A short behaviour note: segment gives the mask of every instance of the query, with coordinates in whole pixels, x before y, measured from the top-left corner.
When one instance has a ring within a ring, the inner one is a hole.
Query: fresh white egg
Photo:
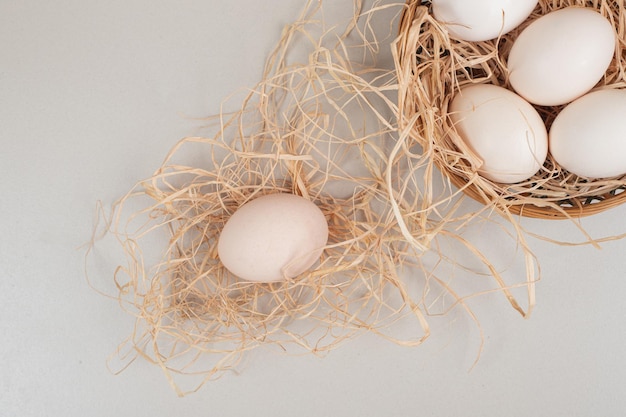
[[[626,174],[626,90],[607,89],[592,92],[568,104],[558,115],[551,126],[549,135],[550,153],[560,166],[577,175],[592,178],[598,178],[611,177]]]
[[[527,179],[535,174],[544,163],[548,149],[548,139],[545,124],[535,109],[526,101],[514,93],[504,88],[488,84],[478,84],[463,88],[452,100],[449,111],[451,119],[458,134],[471,149],[483,161],[477,172],[490,180],[503,183],[516,183]]]
[[[537,4],[539,0],[432,0],[432,8],[433,16],[440,22],[444,23],[451,37],[456,39],[475,42],[493,39],[510,31],[519,25],[530,15]]]
[[[510,52],[507,63],[510,83],[514,90],[528,101],[538,105],[549,106],[565,104],[588,92],[600,80],[607,69],[614,55],[616,34],[611,23],[594,9],[579,7],[568,7],[547,14],[536,20],[523,30],[515,41]]]
[[[218,256],[223,265],[236,276],[245,281],[266,282],[281,281],[296,277],[311,268],[319,259],[327,242],[329,233],[327,221],[321,210],[312,202],[302,197],[291,194],[279,193],[259,197],[240,207],[229,219],[224,226],[218,241]]]

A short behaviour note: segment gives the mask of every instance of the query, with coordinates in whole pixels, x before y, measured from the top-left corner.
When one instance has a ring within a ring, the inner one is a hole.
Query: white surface
[[[538,305],[531,319],[524,322],[499,295],[486,297],[474,304],[487,338],[481,362],[469,373],[478,343],[475,328],[462,316],[434,327],[432,337],[418,349],[406,349],[369,336],[356,339],[323,358],[285,356],[269,350],[251,353],[237,375],[229,374],[188,397],[178,399],[159,370],[139,360],[117,377],[108,372],[104,362],[130,330],[133,322],[114,302],[92,291],[84,280],[82,244],[90,238],[97,199],[109,205],[136,181],[151,174],[178,138],[194,133],[200,122],[190,119],[215,113],[222,98],[239,88],[253,85],[260,78],[263,62],[285,24],[296,18],[303,4],[297,0],[269,3],[247,0],[234,2],[196,1],[0,1],[0,233],[0,416],[231,416],[250,415],[287,416],[623,416],[626,387],[626,344],[624,258],[625,241],[606,243],[601,251],[588,247],[560,247],[533,239],[530,243],[541,261],[543,277],[537,288]],[[586,228],[598,235],[625,230],[626,207],[583,221]],[[549,235],[578,241],[581,236],[566,223],[525,221],[526,226]],[[106,275],[116,260],[112,253],[99,252],[94,266],[104,271],[93,278],[102,286],[111,285]]]

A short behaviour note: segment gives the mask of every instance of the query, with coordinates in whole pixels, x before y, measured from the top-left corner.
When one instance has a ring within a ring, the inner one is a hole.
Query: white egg
[[[547,131],[541,117],[530,104],[514,93],[504,88],[488,84],[479,84],[463,88],[453,99],[449,110],[450,116],[458,134],[483,162],[478,171],[481,175],[494,181],[504,183],[516,183],[527,179],[536,173],[543,164],[547,155],[548,145]]]
[[[536,20],[523,30],[514,43],[510,52],[507,63],[510,83],[514,90],[528,101],[534,104],[548,106],[565,104],[588,92],[600,80],[610,64],[614,53],[616,34],[610,22],[593,9],[577,7],[568,7],[547,14]]]
[[[519,25],[530,15],[537,4],[539,0],[432,0],[432,6],[433,16],[440,22],[445,23],[451,37],[456,39],[475,42],[493,39],[510,31]]]
[[[550,152],[555,160],[560,166],[577,175],[592,178],[598,178],[611,177],[626,174],[626,90],[599,90],[590,93],[576,100],[565,107],[554,120],[549,132]]]
[[[280,281],[296,277],[309,269],[319,260],[328,239],[328,224],[322,211],[312,202],[296,195],[279,193],[263,196],[253,200],[238,209],[225,224],[218,241],[218,254],[221,262],[232,273],[244,281],[267,282]]]

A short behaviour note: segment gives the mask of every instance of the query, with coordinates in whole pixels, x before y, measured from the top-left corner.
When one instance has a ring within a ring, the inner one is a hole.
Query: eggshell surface
[[[516,183],[527,179],[536,173],[544,163],[548,149],[548,141],[547,132],[543,121],[537,112],[530,104],[514,93],[504,88],[488,84],[479,84],[463,88],[452,100],[449,111],[451,119],[459,135],[483,162],[477,171],[483,176],[494,181],[504,183]]]
[[[298,276],[314,265],[319,259],[328,240],[328,225],[323,213],[313,202],[292,194],[281,193],[262,196],[243,205],[231,216],[224,226],[218,241],[218,254],[221,261],[228,270],[244,281],[268,282],[286,280]]]
[[[547,14],[536,20],[523,30],[513,44],[507,62],[510,84],[516,92],[528,101],[538,105],[549,106],[565,104],[584,94],[594,87],[605,73],[614,55],[616,34],[610,22],[596,11],[590,8],[568,7]]]
[[[451,37],[459,40],[472,41],[484,41],[496,38],[500,35],[509,32],[523,22],[531,13],[539,0],[432,0],[433,16],[440,22],[445,23]]]
[[[560,166],[577,175],[592,178],[601,178],[618,176],[626,173],[626,90],[598,90],[581,97],[564,108],[555,119],[550,129],[549,139],[550,143],[550,152],[555,160]]]

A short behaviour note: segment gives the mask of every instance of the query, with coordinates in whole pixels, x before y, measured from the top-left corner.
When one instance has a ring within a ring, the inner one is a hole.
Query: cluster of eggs
[[[573,174],[589,178],[603,178],[626,174],[626,89],[599,89],[589,92],[602,79],[614,56],[617,34],[612,24],[595,9],[571,6],[545,14],[532,22],[515,39],[506,62],[511,90],[489,84],[472,84],[461,89],[452,100],[449,107],[450,118],[459,136],[483,162],[477,171],[485,178],[502,183],[516,183],[529,179],[542,168],[549,152],[554,160],[563,168]],[[537,5],[538,0],[432,0],[432,15],[446,27],[451,38],[464,41],[476,42],[494,39],[514,29],[527,19]],[[535,106],[554,106],[565,105],[551,125],[549,133]]]

